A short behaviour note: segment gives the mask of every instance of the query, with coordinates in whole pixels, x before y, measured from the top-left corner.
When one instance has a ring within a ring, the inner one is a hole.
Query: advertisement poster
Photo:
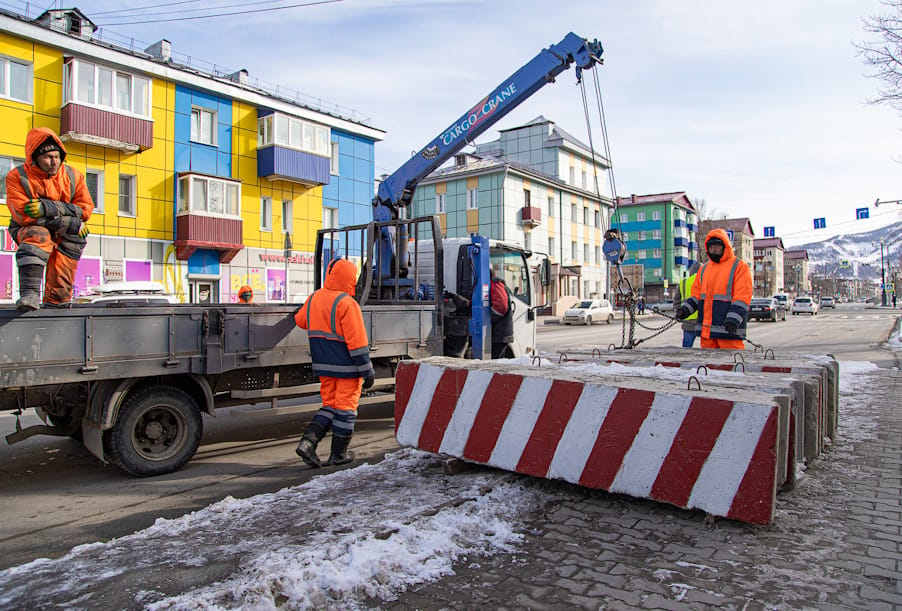
[[[13,275],[15,271],[14,255],[2,255],[0,258],[0,300],[13,300]]]
[[[267,297],[267,301],[284,301],[285,297],[286,279],[286,273],[284,269],[267,269],[267,287],[266,291]]]
[[[151,261],[125,261],[125,281],[148,281],[152,280],[152,265]]]
[[[86,295],[90,292],[92,288],[102,283],[101,270],[101,262],[99,258],[84,257],[79,260],[75,275],[73,290],[73,298]]]

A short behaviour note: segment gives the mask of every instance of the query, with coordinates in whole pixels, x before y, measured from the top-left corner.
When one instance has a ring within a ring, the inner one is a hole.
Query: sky
[[[392,601],[408,589],[454,575],[456,567],[478,568],[494,555],[519,553],[528,537],[529,522],[566,497],[567,491],[530,484],[530,478],[492,469],[470,471],[462,475],[442,477],[441,457],[410,448],[388,454],[385,460],[319,476],[302,485],[244,499],[228,498],[176,519],[158,519],[151,527],[113,540],[77,546],[59,559],[41,559],[0,571],[0,608],[144,608],[150,611],[240,608],[299,608],[371,609],[374,601]],[[855,473],[860,467],[846,452],[875,441],[879,432],[872,410],[873,398],[865,392],[877,367],[871,362],[841,361],[839,383],[843,415],[842,447],[831,452],[831,458],[819,465],[815,479],[829,477],[829,469]],[[777,536],[783,532],[803,549],[823,549],[825,539],[834,542],[830,554],[849,554],[843,535],[832,530],[843,525],[825,523],[817,509],[824,500],[817,486],[798,486],[791,492],[804,507],[786,508],[778,501],[775,523],[766,530]],[[772,561],[762,558],[751,573],[794,586],[821,585],[830,592],[839,583],[829,571],[830,583],[823,583],[822,571],[786,574],[777,554]],[[591,375],[624,375],[626,371],[685,382],[695,371],[688,369],[606,366],[588,363],[575,365]],[[687,588],[706,587],[707,578],[689,586],[664,568],[655,575],[677,595]],[[741,537],[731,543],[738,557],[743,557],[747,543]],[[745,573],[741,567],[727,577],[733,582],[742,582]],[[393,494],[383,495],[373,504],[373,490],[392,490]],[[709,377],[728,377],[740,374],[710,370]],[[897,332],[886,347],[900,350]],[[810,477],[800,467],[797,477]],[[531,365],[524,357],[518,364]]]
[[[902,204],[873,207],[875,200],[902,200],[902,115],[888,106],[868,104],[882,83],[865,76],[870,71],[852,44],[875,39],[863,30],[863,17],[887,12],[880,0],[763,0],[753,3],[730,0],[633,0],[498,1],[470,0],[320,0],[242,3],[146,0],[81,0],[74,4],[101,27],[101,37],[142,48],[164,37],[172,43],[175,59],[250,71],[249,75],[352,110],[387,134],[376,146],[376,175],[390,174],[514,71],[569,32],[602,42],[604,64],[597,68],[617,195],[686,192],[691,200],[701,199],[716,217],[750,217],[758,238],[769,225],[787,242],[801,243],[902,220]],[[542,114],[588,144],[590,131],[597,149],[604,149],[592,78],[585,79],[590,100],[588,125],[574,69],[540,90],[480,138],[480,143],[497,138],[497,129],[513,128]],[[207,14],[199,8],[220,5],[222,13],[300,4],[296,8],[208,19],[134,23]],[[869,207],[870,221],[856,221],[856,209]],[[813,231],[813,218],[825,217],[827,229]],[[25,9],[23,0],[4,0],[3,7]]]

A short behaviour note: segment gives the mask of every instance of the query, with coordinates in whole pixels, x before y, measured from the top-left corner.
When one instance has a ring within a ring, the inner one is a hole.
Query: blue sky
[[[724,216],[749,216],[759,238],[771,224],[787,242],[801,242],[899,220],[902,205],[873,207],[873,201],[902,199],[902,117],[889,107],[865,104],[876,94],[879,83],[864,76],[868,70],[851,43],[867,40],[861,18],[886,10],[878,0],[763,0],[753,3],[730,0],[537,1],[399,0],[350,0],[226,18],[115,26],[122,16],[102,12],[164,3],[160,0],[82,0],[75,5],[101,26],[108,40],[134,38],[136,48],[167,37],[176,55],[234,69],[245,68],[254,76],[354,110],[387,135],[376,147],[376,175],[393,171],[511,73],[570,31],[603,44],[605,61],[599,74],[618,195],[683,191]],[[581,97],[572,69],[530,98],[495,127],[514,127],[541,114],[588,142]],[[158,12],[237,3],[204,1],[153,9]],[[593,109],[591,126],[597,147],[601,146],[598,112]],[[855,209],[870,206],[871,222],[855,221]],[[811,231],[813,217],[827,217],[827,231]],[[275,6],[257,3],[222,11]],[[493,128],[480,141],[498,136]]]

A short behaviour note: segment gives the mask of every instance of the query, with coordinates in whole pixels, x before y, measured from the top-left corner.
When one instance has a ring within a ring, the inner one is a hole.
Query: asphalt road
[[[57,558],[79,544],[109,540],[150,526],[158,517],[173,518],[206,506],[228,496],[243,498],[301,483],[322,471],[309,470],[294,454],[295,443],[314,410],[297,405],[297,412],[267,415],[262,409],[236,408],[221,410],[216,418],[205,417],[205,432],[198,455],[178,473],[140,480],[101,463],[78,443],[69,439],[36,437],[13,446],[0,443],[0,570],[43,557]],[[814,317],[789,316],[785,323],[752,322],[749,339],[779,353],[780,349],[834,354],[838,360],[870,360],[882,367],[898,366],[891,353],[876,349],[889,335],[897,315],[896,311],[845,304]],[[392,402],[362,406],[352,446],[360,461],[377,461],[394,448]],[[542,324],[536,341],[540,350],[551,352],[573,346],[591,346],[606,350],[611,344],[620,345],[627,332],[618,321],[581,328]],[[668,319],[646,313],[633,337],[647,347],[679,345],[682,336],[678,324],[649,339]],[[14,429],[13,415],[1,414],[0,429],[5,435]]]

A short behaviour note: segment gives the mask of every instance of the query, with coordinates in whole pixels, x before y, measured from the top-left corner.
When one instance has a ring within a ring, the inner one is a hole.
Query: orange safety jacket
[[[346,259],[336,259],[329,263],[324,286],[313,293],[295,315],[297,326],[307,330],[313,362],[312,366],[314,375],[339,378],[358,378],[375,373],[369,356],[368,339],[360,306],[350,295],[354,294],[356,282],[356,266]]]
[[[725,246],[720,262],[708,261],[702,266],[692,287],[692,296],[683,303],[693,312],[699,312],[696,330],[700,330],[701,338],[728,339],[745,338],[747,327],[749,306],[753,291],[752,275],[747,264],[736,257],[729,238],[725,230],[718,228],[708,233],[705,240],[706,248],[709,240],[714,237],[720,238]],[[738,327],[735,334],[727,333],[723,325],[728,321],[733,322]]]

